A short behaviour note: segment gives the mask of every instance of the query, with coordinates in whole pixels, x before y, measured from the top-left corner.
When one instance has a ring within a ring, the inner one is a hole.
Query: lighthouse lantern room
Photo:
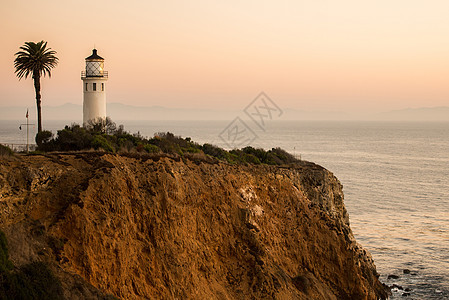
[[[97,54],[97,50],[93,48],[92,54],[85,59],[86,63],[86,70],[81,72],[81,78],[83,81],[83,125],[86,126],[89,120],[97,120],[106,118],[106,103],[105,84],[108,78],[108,73],[104,69],[104,59]]]

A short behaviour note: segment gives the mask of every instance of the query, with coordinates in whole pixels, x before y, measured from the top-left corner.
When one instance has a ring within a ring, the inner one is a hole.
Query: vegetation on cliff
[[[12,156],[14,154],[12,150],[8,147],[0,144],[0,157],[5,156]]]
[[[23,265],[19,268],[15,268],[9,258],[8,247],[6,237],[4,233],[0,231],[0,300],[17,299],[17,300],[36,299],[61,299],[63,294],[61,285],[58,279],[53,274],[46,264],[42,262],[34,262]]]
[[[91,121],[85,128],[77,124],[73,124],[57,131],[57,136],[53,137],[52,133],[48,131],[44,131],[36,136],[36,141],[38,145],[38,150],[46,152],[59,151],[75,151],[92,149],[96,150],[100,150],[113,153],[118,152],[125,152],[148,153],[155,154],[160,153],[192,156],[194,153],[196,158],[207,156],[232,163],[244,163],[278,165],[289,164],[297,161],[293,156],[282,149],[276,148],[267,151],[263,149],[257,149],[250,146],[240,149],[235,149],[228,151],[208,143],[201,145],[193,141],[189,137],[185,138],[175,135],[169,132],[156,133],[153,138],[145,138],[138,133],[132,134],[124,130],[123,125],[118,126],[108,118],[105,120]]]

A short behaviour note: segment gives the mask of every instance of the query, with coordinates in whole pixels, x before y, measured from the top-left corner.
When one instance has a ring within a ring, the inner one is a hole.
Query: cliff
[[[304,162],[286,168],[263,165],[231,165],[211,159],[190,159],[160,155],[137,157],[131,157],[92,152],[87,153],[37,155],[0,158],[0,230],[4,231],[8,240],[10,258],[16,267],[35,261],[45,262],[60,280],[66,298],[106,298],[108,294],[125,299],[377,299],[386,297],[386,292],[380,282],[371,256],[355,240],[350,229],[348,215],[344,206],[342,186],[332,173],[315,164]]]

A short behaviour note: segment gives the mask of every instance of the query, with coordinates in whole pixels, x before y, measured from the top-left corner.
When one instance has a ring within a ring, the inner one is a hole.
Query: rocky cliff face
[[[7,234],[12,262],[18,265],[37,260],[47,262],[61,280],[66,298],[102,298],[107,293],[123,299],[371,299],[386,298],[386,293],[379,279],[371,257],[355,240],[349,226],[349,218],[344,206],[342,186],[332,173],[314,164],[305,162],[289,168],[258,166],[230,165],[220,162],[154,156],[137,158],[97,153],[59,154],[0,158],[0,229]]]

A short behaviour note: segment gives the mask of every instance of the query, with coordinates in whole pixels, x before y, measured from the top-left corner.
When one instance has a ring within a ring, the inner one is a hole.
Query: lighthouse
[[[104,59],[97,54],[97,50],[93,48],[92,54],[85,59],[86,65],[85,71],[81,71],[81,78],[83,82],[83,125],[85,126],[89,120],[97,120],[106,118],[106,89],[105,85],[108,78],[108,72],[104,70]]]

